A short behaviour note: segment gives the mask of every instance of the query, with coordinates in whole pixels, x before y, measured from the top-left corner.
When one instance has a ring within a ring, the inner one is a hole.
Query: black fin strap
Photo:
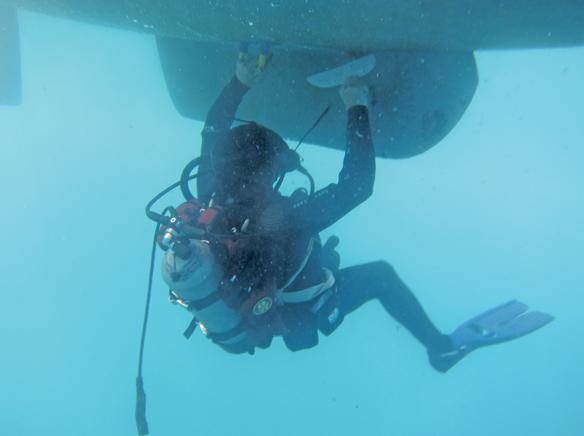
[[[216,333],[208,332],[206,336],[214,342],[214,343],[223,342],[234,338],[243,332],[244,330],[241,322],[232,329],[228,331],[220,333]]]
[[[198,324],[198,320],[194,317],[193,318],[186,330],[184,331],[183,335],[187,340],[190,339],[190,338],[194,332]]]

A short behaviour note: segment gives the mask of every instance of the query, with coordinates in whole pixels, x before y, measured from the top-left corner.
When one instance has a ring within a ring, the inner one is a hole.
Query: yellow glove
[[[237,63],[236,70],[236,75],[239,81],[250,88],[264,80],[266,68],[273,55],[271,54],[267,55],[257,55],[246,57],[244,53],[240,53]]]

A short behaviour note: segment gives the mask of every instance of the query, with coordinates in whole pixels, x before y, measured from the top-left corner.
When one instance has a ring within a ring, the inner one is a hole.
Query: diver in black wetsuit
[[[269,346],[274,334],[281,334],[288,348],[295,351],[315,346],[318,342],[318,330],[329,336],[339,325],[344,317],[372,299],[378,299],[389,314],[410,331],[427,348],[431,363],[438,371],[445,372],[461,359],[476,348],[517,338],[538,329],[552,320],[551,316],[534,312],[518,317],[527,307],[517,302],[511,302],[485,313],[461,326],[452,335],[444,335],[434,326],[415,297],[387,262],[382,261],[340,269],[338,255],[334,250],[338,241],[332,240],[322,246],[317,235],[367,199],[372,194],[375,175],[375,155],[368,118],[368,87],[347,82],[339,91],[348,111],[347,147],[338,182],[311,194],[296,193],[289,197],[282,196],[272,187],[279,177],[299,167],[299,158],[275,132],[251,122],[230,129],[238,107],[247,91],[264,77],[249,59],[239,59],[236,74],[223,91],[209,112],[202,135],[201,161],[197,188],[199,198],[206,203],[213,202],[225,206],[226,226],[219,233],[242,229],[260,239],[262,244],[246,248],[244,256],[236,252],[224,257],[234,274],[231,282],[239,282],[237,293],[253,287],[272,287],[277,304],[266,306],[274,314],[267,323],[254,325],[269,332],[253,332],[254,326],[248,324],[248,338],[255,339],[243,347],[221,346],[232,353],[253,352],[254,345],[264,349]]]

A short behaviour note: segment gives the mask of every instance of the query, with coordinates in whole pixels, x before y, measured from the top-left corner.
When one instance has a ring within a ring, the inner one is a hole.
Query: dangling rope
[[[322,119],[328,112],[332,107],[330,104],[323,112],[316,121],[313,125],[304,135],[300,140],[294,150],[296,152],[303,141],[312,130],[319,124]],[[314,181],[313,179],[306,169],[299,165],[298,171],[305,175],[309,178],[311,185],[311,196],[314,192]],[[285,174],[284,172],[279,178],[274,188],[275,192],[279,190],[284,180]]]
[[[328,112],[331,108],[333,106],[329,105],[323,112],[316,121],[313,125],[305,134],[300,140],[295,149],[296,152],[299,147],[300,145],[309,133],[319,124],[322,119]]]
[[[136,399],[135,418],[139,436],[144,436],[149,434],[148,426],[145,414],[146,410],[146,395],[143,387],[142,370],[143,355],[146,330],[148,318],[153,278],[153,274],[155,261],[155,255],[157,243],[157,238],[161,224],[158,222],[154,235],[152,248],[148,287],[145,310],[140,347],[139,356],[138,375],[136,379],[137,398]],[[162,214],[163,216],[166,212],[166,208]]]

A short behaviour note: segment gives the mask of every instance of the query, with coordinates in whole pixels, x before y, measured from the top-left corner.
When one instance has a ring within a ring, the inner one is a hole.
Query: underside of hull
[[[177,38],[205,41],[267,41],[275,44],[300,47],[321,47],[340,50],[369,52],[393,49],[418,49],[472,51],[480,49],[502,49],[584,45],[584,2],[580,0],[500,0],[496,1],[474,0],[424,0],[414,1],[392,0],[232,0],[176,0],[163,2],[156,0],[0,0],[0,4],[50,15],[133,31]]]
[[[471,101],[478,83],[478,76],[473,52],[393,51],[375,52],[377,62],[373,70],[360,79],[372,89],[373,101],[369,112],[377,157],[392,158],[407,158],[422,153],[441,141],[459,121]],[[353,60],[348,54],[339,51],[276,49],[264,81],[249,92],[238,111],[238,118],[256,121],[276,131],[287,139],[298,141],[313,124],[327,107],[332,108],[305,140],[330,148],[345,149],[346,110],[338,93],[338,87],[319,88],[312,85],[305,79],[311,75]],[[235,45],[199,42],[157,37],[158,48],[167,86],[175,106],[181,115],[189,119],[203,120],[214,101],[233,75],[237,49]]]
[[[335,88],[319,88],[310,84],[306,77],[341,66],[363,55],[375,55],[377,61],[373,70],[361,79],[370,87],[374,101],[370,108],[370,116],[377,157],[406,158],[425,152],[444,138],[457,123],[472,100],[478,81],[473,50],[584,45],[584,0],[504,0],[495,2],[479,0],[410,1],[396,0],[246,0],[228,1],[176,0],[169,2],[142,0],[0,0],[0,105],[18,105],[21,101],[20,63],[17,10],[22,9],[78,21],[155,35],[168,90],[178,112],[187,119],[202,120],[222,88],[232,78],[239,43],[249,43],[251,50],[269,50],[274,54],[266,79],[246,97],[238,113],[238,117],[259,122],[293,141],[298,141],[328,106],[332,108],[306,140],[326,147],[344,149],[346,113]]]

